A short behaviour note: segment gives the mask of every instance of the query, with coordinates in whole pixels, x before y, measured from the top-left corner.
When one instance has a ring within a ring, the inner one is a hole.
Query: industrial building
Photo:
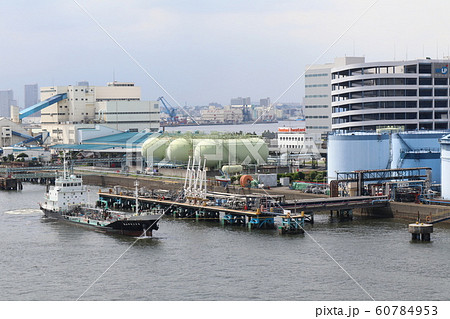
[[[447,135],[440,140],[441,146],[441,190],[442,198],[446,200],[450,200],[450,135]]]
[[[374,131],[378,128],[386,126],[403,127],[405,131],[412,130],[444,130],[449,129],[449,76],[448,67],[450,59],[439,60],[427,58],[407,61],[396,61],[365,63],[359,63],[334,67],[331,71],[332,130],[349,131]]]
[[[335,180],[338,172],[348,172],[360,170],[397,169],[421,167],[428,167],[432,169],[431,183],[439,184],[446,179],[441,173],[440,146],[438,141],[450,131],[413,131],[411,132],[396,132],[388,133],[366,132],[356,132],[338,133],[330,134],[328,142],[328,181]]]
[[[86,85],[41,87],[41,102],[20,112],[18,119],[22,119],[42,109],[41,122],[42,130],[51,133],[51,144],[67,144],[78,143],[77,136],[77,130],[84,128],[94,128],[97,123],[118,131],[130,130],[135,131],[159,131],[160,111],[158,101],[141,101],[141,87],[136,87],[134,83],[120,82],[109,82],[107,86],[89,86],[85,83],[79,83]]]
[[[25,144],[34,142],[38,141],[43,142],[46,140],[47,136],[45,133],[43,138],[41,134],[33,136],[18,123],[16,123],[5,117],[0,117],[0,148],[12,146],[16,146],[20,144]]]

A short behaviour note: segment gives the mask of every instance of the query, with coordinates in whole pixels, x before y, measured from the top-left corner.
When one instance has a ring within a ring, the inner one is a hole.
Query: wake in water
[[[27,209],[20,209],[3,212],[6,214],[13,215],[30,215],[41,214],[41,211],[38,209],[31,208]]]

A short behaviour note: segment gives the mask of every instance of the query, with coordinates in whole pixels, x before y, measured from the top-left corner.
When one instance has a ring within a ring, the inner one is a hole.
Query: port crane
[[[164,107],[162,110],[163,111],[168,115],[168,124],[182,124],[186,122],[184,121],[179,119],[179,117],[175,114],[177,113],[175,108],[173,108],[167,100],[162,96],[158,98],[157,101],[161,101]]]

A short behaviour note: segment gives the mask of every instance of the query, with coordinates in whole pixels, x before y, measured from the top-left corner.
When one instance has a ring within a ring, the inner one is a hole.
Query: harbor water
[[[413,243],[407,230],[408,220],[357,218],[353,221],[341,222],[330,220],[327,214],[316,215],[315,225],[306,225],[307,234],[282,236],[275,230],[249,230],[244,227],[222,226],[218,223],[198,222],[190,220],[174,220],[165,216],[153,238],[138,240],[133,246],[134,238],[103,234],[77,226],[44,219],[37,205],[44,195],[45,186],[25,184],[22,192],[0,192],[0,249],[2,253],[0,267],[0,300],[155,300],[175,301],[180,300],[281,300],[291,301],[314,300],[401,300],[448,300],[450,288],[450,227],[443,225],[437,225],[429,243]]]

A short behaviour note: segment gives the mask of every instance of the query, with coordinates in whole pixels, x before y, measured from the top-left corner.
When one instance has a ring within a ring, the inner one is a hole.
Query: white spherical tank
[[[450,200],[450,134],[440,140],[441,150],[441,190],[442,198],[446,200]]]
[[[330,135],[328,139],[328,181],[335,180],[337,176],[335,172],[348,172],[358,170],[363,170],[384,169],[389,168],[390,149],[389,144],[389,134],[367,133],[361,133],[355,132],[353,133],[338,133]]]
[[[441,169],[440,150],[439,139],[445,135],[445,132],[427,131],[418,131],[416,132],[402,132],[393,134],[392,139],[392,156],[391,169],[402,168],[428,167],[432,169],[431,183],[441,183]]]

